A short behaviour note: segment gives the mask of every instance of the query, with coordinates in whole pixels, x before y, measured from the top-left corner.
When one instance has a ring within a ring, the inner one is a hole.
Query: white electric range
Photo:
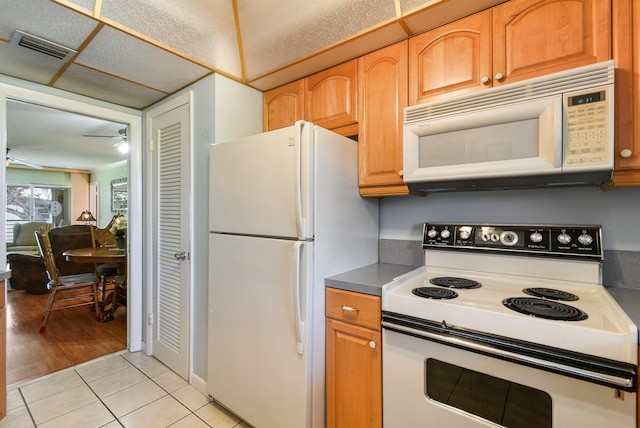
[[[396,279],[382,288],[383,322],[383,382],[385,426],[419,427],[426,423],[450,427],[504,426],[513,427],[564,427],[635,426],[637,349],[638,335],[636,327],[603,287],[601,270],[603,257],[601,227],[592,225],[488,225],[431,223],[424,226],[425,266]]]

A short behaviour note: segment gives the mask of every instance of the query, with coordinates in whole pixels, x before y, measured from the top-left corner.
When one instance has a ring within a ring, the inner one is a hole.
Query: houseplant
[[[110,229],[110,232],[116,237],[118,248],[123,249],[125,248],[125,242],[127,227],[127,222],[126,217],[122,216],[116,218],[113,224]]]

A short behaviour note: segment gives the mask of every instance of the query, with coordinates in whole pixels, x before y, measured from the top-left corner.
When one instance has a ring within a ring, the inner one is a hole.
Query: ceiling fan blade
[[[118,139],[122,138],[121,136],[103,135],[94,135],[86,134],[82,136],[84,137],[97,138],[105,138],[114,139]]]
[[[18,159],[10,157],[7,157],[7,161],[8,160],[10,164],[18,164],[30,167],[36,169],[44,169],[44,167],[43,166],[32,163]]]

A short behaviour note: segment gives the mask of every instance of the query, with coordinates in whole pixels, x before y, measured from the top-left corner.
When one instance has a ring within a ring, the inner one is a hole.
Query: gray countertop
[[[633,321],[640,331],[640,290],[636,289],[616,287],[608,287],[607,290],[618,304],[625,312],[629,318]]]
[[[395,278],[419,267],[417,266],[383,263],[378,263],[360,268],[330,277],[325,279],[325,285],[332,288],[335,288],[377,296],[381,296],[382,286],[391,281]]]
[[[7,279],[9,279],[11,276],[11,271],[9,270],[4,270],[0,271],[0,281]]]
[[[395,278],[419,267],[420,266],[414,266],[384,263],[377,263],[333,276],[325,279],[325,286],[335,288],[377,296],[381,296],[382,286],[391,281]],[[638,328],[640,328],[640,289],[636,289],[616,287],[607,287],[607,290]]]

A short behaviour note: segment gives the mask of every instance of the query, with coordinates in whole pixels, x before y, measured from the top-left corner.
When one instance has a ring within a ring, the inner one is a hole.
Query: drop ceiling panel
[[[406,39],[406,34],[403,28],[399,24],[396,23],[382,27],[375,31],[362,36],[345,43],[332,49],[313,56],[275,73],[262,77],[250,82],[252,86],[262,91],[266,91],[338,64],[363,55],[397,42]]]
[[[241,68],[232,1],[182,0],[147,0],[132,2],[128,0],[103,0],[101,12],[102,17],[119,23],[164,45],[198,59],[201,63],[237,77],[241,77]]]
[[[26,1],[10,0],[0,0],[0,39],[10,40],[14,30],[20,30],[71,48],[77,50],[97,25],[96,21],[83,15],[74,12],[67,8],[47,0],[30,0]]]
[[[105,26],[96,36],[93,40],[80,54],[76,59],[76,63],[88,66],[158,90],[171,93],[210,73],[210,70],[182,58],[144,41],[111,27]]]
[[[391,0],[372,0],[364,1],[342,0],[319,0],[312,2],[304,0],[287,1],[279,0],[265,0],[258,2],[250,0],[238,0],[238,13],[243,44],[247,76],[251,78],[285,66],[378,25],[395,17],[395,2]]]
[[[119,78],[84,67],[77,65],[72,65],[61,77],[55,84],[57,88],[118,104],[134,108],[141,109],[166,96],[166,94]]]
[[[93,14],[95,7],[95,0],[67,0],[69,3],[74,4],[89,11],[92,15]]]
[[[64,64],[61,60],[10,44],[6,42],[0,42],[0,73],[25,80],[42,84],[47,84]]]

